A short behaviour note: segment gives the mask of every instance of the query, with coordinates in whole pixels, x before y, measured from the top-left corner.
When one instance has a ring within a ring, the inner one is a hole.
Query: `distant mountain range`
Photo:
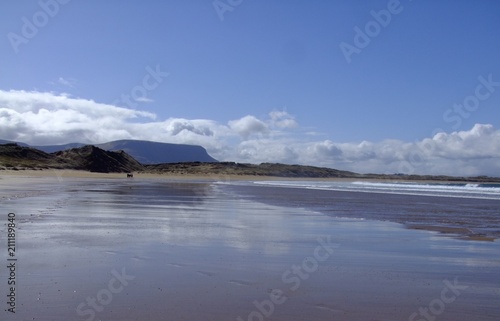
[[[14,143],[0,144],[0,169],[12,169],[16,170],[31,169],[72,169],[106,173],[115,172],[135,172],[164,174],[225,175],[245,175],[291,177],[359,177],[360,175],[352,172],[309,166],[264,163],[259,165],[228,162],[186,162],[151,164],[142,164],[123,150],[117,151],[107,151],[96,146],[89,145],[61,150],[49,153],[35,148]],[[120,146],[130,147],[127,141],[122,145],[113,143],[105,146],[109,148],[116,148]],[[141,149],[141,141],[136,148],[143,152],[148,151],[153,154],[154,150]],[[185,146],[177,146],[180,152],[184,151]],[[50,146],[45,148],[49,151],[55,150]],[[145,144],[153,149],[155,144]],[[199,148],[193,150],[199,152]],[[199,155],[204,156],[203,152]]]
[[[124,151],[143,164],[177,163],[180,162],[217,162],[217,160],[211,157],[203,147],[194,145],[176,144],[134,140],[119,140],[106,143],[92,145],[107,151]],[[31,147],[42,151],[46,153],[53,153],[70,149],[82,147],[86,145],[81,143],[71,143],[63,145],[32,146],[22,143],[3,140],[0,140],[0,144],[11,143],[16,143],[20,146],[27,147]]]
[[[32,147],[15,143],[0,144],[0,169],[22,170],[27,169],[72,169],[106,173],[117,172],[136,172],[166,174],[188,174],[203,175],[207,174],[224,175],[246,175],[292,177],[356,177],[360,175],[352,172],[319,167],[265,163],[259,165],[228,162],[186,162],[151,164],[142,164],[123,150],[115,151],[107,151],[96,146],[88,145],[61,150],[49,153]],[[104,147],[115,149],[120,146],[133,147],[142,152],[146,151],[153,153],[153,149],[149,150],[141,148],[143,142],[130,146],[129,142],[116,143],[114,142]],[[188,151],[199,152],[193,156],[206,156],[197,149],[189,148]],[[175,146],[179,152],[185,151],[185,146]],[[54,148],[50,146],[45,146],[48,151],[61,148]],[[157,146],[153,143],[145,145],[151,148]],[[178,159],[183,159],[177,155]]]

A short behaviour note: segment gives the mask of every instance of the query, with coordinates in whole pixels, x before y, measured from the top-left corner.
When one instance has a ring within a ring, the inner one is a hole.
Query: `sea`
[[[300,207],[320,212],[337,218],[367,220],[389,221],[404,224],[409,227],[441,231],[445,233],[471,237],[483,237],[495,239],[500,237],[500,184],[494,184],[381,182],[367,181],[312,181],[268,180],[270,181],[220,181],[216,184],[230,186],[230,190],[235,191],[243,197],[284,206]]]
[[[251,183],[257,185],[317,190],[374,193],[387,194],[410,195],[422,196],[443,197],[470,198],[479,199],[500,200],[500,184],[466,183],[425,183],[391,182],[351,181],[284,181],[274,180],[272,181],[254,181]]]

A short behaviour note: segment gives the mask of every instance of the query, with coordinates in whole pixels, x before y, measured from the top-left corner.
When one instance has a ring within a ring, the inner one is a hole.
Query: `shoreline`
[[[360,181],[379,182],[402,183],[427,184],[494,184],[500,187],[500,183],[493,181],[487,181],[475,182],[464,180],[463,181],[457,180],[418,180],[389,178],[354,177],[350,178],[330,177],[287,177],[275,176],[253,175],[221,174],[202,174],[198,173],[192,174],[188,173],[184,174],[156,173],[132,172],[135,178],[162,179],[187,180],[240,181],[324,181],[351,182]],[[60,179],[65,177],[72,178],[89,178],[110,179],[127,178],[127,173],[106,173],[85,171],[83,170],[51,169],[31,170],[33,169],[21,170],[17,170],[5,169],[0,171],[0,179],[5,176],[10,177],[55,177]]]
[[[103,179],[118,180],[122,179],[130,181],[134,179],[160,180],[186,182],[216,182],[218,181],[227,182],[278,181],[293,181],[297,182],[304,181],[343,182],[354,182],[358,181],[388,183],[437,184],[460,184],[460,182],[430,181],[414,181],[361,178],[308,178],[243,175],[183,174],[134,173],[134,178],[127,178],[125,173],[105,173],[91,172],[80,170],[24,170],[20,171],[10,170],[0,171],[0,182],[9,183],[13,183],[28,184],[27,179],[31,178],[42,179],[54,178],[54,183],[61,182],[66,178],[71,179],[80,179],[84,180]],[[499,236],[480,233],[475,232],[469,228],[465,227],[459,227],[448,224],[437,224],[433,222],[426,223],[400,220],[400,219],[375,219],[375,221],[390,221],[401,225],[401,228],[411,230],[420,230],[434,232],[438,235],[470,241],[495,242],[500,238]],[[335,193],[357,193],[357,191],[339,191]],[[395,193],[390,195],[406,196]],[[423,197],[441,197],[439,196],[420,196]],[[461,182],[461,184],[470,184],[470,182]],[[264,186],[267,188],[274,188],[270,186]],[[378,194],[376,191],[371,194]],[[308,193],[304,191],[300,194]],[[381,193],[385,195],[388,193]]]

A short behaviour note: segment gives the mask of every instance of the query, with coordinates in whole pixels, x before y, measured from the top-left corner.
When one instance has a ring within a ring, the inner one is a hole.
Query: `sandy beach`
[[[0,176],[6,179],[12,177],[22,177],[27,178],[32,177],[61,178],[92,178],[109,179],[126,178],[126,173],[104,173],[75,170],[49,169],[37,170],[28,169],[26,170],[9,170],[0,170]],[[260,180],[289,180],[306,181],[311,179],[309,178],[289,178],[270,176],[238,175],[198,174],[184,174],[180,175],[170,174],[146,173],[133,173],[135,178],[159,179],[180,180],[213,180],[217,181]],[[315,180],[333,181],[351,181],[355,179],[343,178],[315,178]]]
[[[499,320],[499,241],[480,242],[447,237],[435,231],[408,229],[402,224],[380,220],[358,219],[347,215],[348,211],[367,211],[369,207],[342,208],[343,217],[330,215],[284,190],[258,189],[268,196],[264,198],[227,184],[213,184],[242,178],[141,176],[126,180],[123,174],[101,174],[73,172],[0,172],[1,228],[2,237],[0,282],[6,284],[14,272],[15,289],[2,287],[1,295],[15,304],[15,313],[7,311],[11,306],[4,301],[1,320],[361,320],[365,321],[408,320]],[[6,243],[9,224],[15,224],[15,252],[13,257]],[[314,194],[317,200],[326,199],[325,193]],[[341,196],[355,199],[360,192]],[[297,204],[283,204],[292,197]],[[430,202],[424,198],[418,198],[419,203]]]

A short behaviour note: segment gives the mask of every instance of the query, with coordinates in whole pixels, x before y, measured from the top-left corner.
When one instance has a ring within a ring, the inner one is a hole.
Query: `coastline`
[[[474,182],[463,180],[454,180],[450,181],[444,180],[417,180],[398,178],[383,178],[361,177],[346,178],[342,177],[286,177],[276,176],[254,175],[222,174],[209,173],[205,174],[199,173],[186,173],[182,174],[162,173],[132,172],[135,178],[160,179],[187,180],[201,180],[224,181],[295,181],[322,181],[353,182],[358,181],[379,182],[402,183],[429,184],[470,184]],[[75,178],[87,178],[114,179],[127,178],[127,173],[108,173],[92,172],[83,170],[63,169],[51,169],[31,170],[33,169],[17,170],[5,169],[0,171],[0,178],[5,177],[51,177],[62,178],[66,177]],[[493,181],[485,181],[480,183],[494,184],[500,187],[500,183]]]
[[[0,181],[9,182],[13,184],[26,184],[25,179],[33,178],[53,180],[54,183],[61,182],[66,178],[71,179],[93,180],[97,179],[122,181],[139,180],[190,182],[220,182],[224,183],[241,182],[277,181],[304,182],[312,181],[321,182],[359,182],[357,181],[380,183],[444,184],[459,184],[459,182],[427,181],[414,181],[378,179],[338,178],[301,178],[293,177],[289,178],[270,176],[244,175],[184,174],[134,173],[134,179],[127,178],[125,173],[98,173],[79,170],[2,170],[0,174]],[[474,226],[470,227],[470,220],[474,220],[473,215],[469,218],[463,218],[459,225],[442,222],[439,224],[401,219],[395,216],[374,218],[375,220],[388,221],[400,224],[403,228],[433,232],[439,235],[447,236],[470,241],[481,241],[494,242],[499,239],[500,235],[491,235],[474,231]],[[308,190],[298,190],[287,191],[287,193],[295,195],[292,200],[285,200],[277,203],[281,206],[289,206],[297,199],[309,194]],[[259,187],[271,192],[264,193],[256,200],[265,202],[269,195],[276,196],[275,189],[280,187],[263,185]],[[359,193],[354,191],[332,192],[316,191],[315,194],[332,193],[336,195],[349,195],[349,193]],[[440,196],[428,196],[432,202],[439,202]],[[371,192],[363,197],[371,198],[369,194],[377,194],[377,192]],[[314,201],[308,200],[312,205],[314,210]],[[276,198],[270,202],[276,204]],[[471,182],[460,182],[465,185]],[[377,202],[377,196],[372,201]],[[395,194],[394,198],[400,197]],[[383,193],[379,196],[385,197]],[[248,189],[245,193],[252,190]]]

